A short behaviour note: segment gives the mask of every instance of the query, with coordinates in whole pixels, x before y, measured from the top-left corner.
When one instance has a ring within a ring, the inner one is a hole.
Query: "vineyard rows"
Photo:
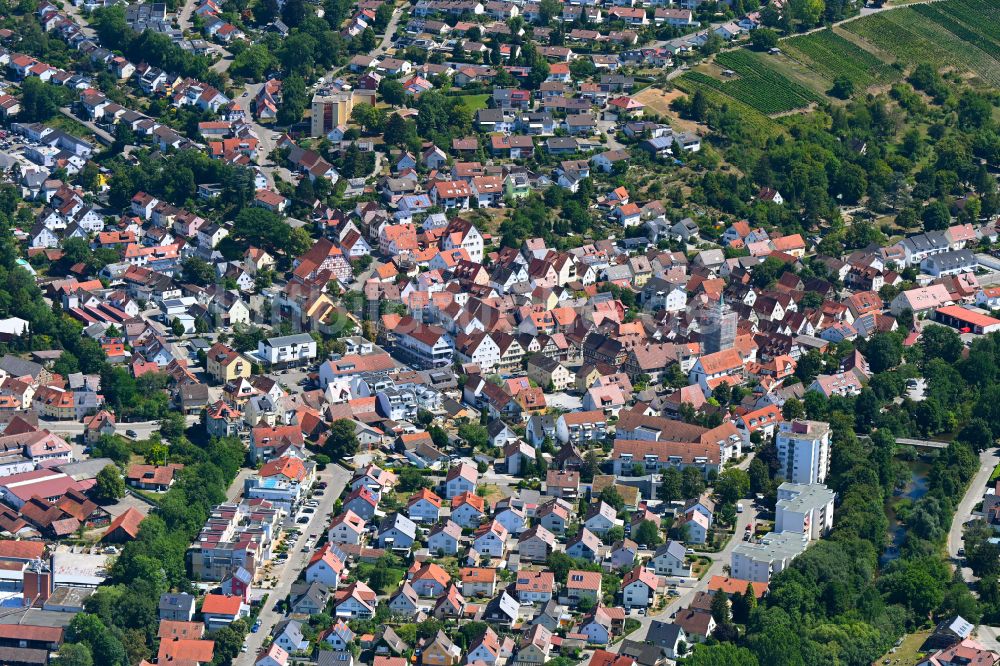
[[[990,84],[1000,86],[1000,56],[993,45],[998,35],[996,9],[984,6],[980,9],[969,8],[977,0],[950,0],[936,4],[929,13],[926,7],[917,6],[879,13],[845,24],[844,28],[869,42],[880,50],[893,55],[902,63],[910,66],[923,62],[941,65],[952,63],[976,73]],[[956,16],[960,15],[973,23],[956,23]],[[949,24],[962,34],[956,34],[947,28]]]
[[[712,88],[746,104],[760,112],[767,115],[785,112],[804,107],[813,102],[822,101],[818,95],[784,76],[762,61],[756,56],[747,51],[733,51],[718,55],[715,62],[721,67],[733,70],[739,76],[736,80],[724,82],[699,72],[689,72],[684,76],[702,86]]]
[[[803,64],[831,82],[839,76],[846,76],[859,88],[867,87],[874,84],[890,82],[900,77],[899,71],[867,51],[830,30],[825,30],[805,36],[797,37],[784,42],[784,49],[791,52],[798,57]]]

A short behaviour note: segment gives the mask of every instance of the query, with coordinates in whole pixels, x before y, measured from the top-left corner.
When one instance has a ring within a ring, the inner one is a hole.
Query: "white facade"
[[[262,340],[258,344],[257,356],[267,364],[290,364],[308,362],[317,357],[317,348],[316,341],[308,334],[289,335]]]
[[[776,438],[777,451],[783,478],[798,484],[818,484],[824,482],[830,466],[830,425],[824,422],[798,420],[781,423]]]
[[[825,535],[832,529],[835,493],[821,484],[796,484],[787,482],[780,484],[777,495],[775,532],[793,532],[804,534],[808,540],[818,539]]]
[[[778,573],[787,567],[791,561],[805,550],[808,544],[808,540],[805,535],[795,532],[773,533],[764,536],[759,543],[741,543],[733,550],[731,560],[731,577],[756,582],[769,583],[773,575]]]
[[[645,608],[649,606],[653,603],[655,595],[655,590],[651,589],[646,583],[640,580],[636,580],[624,587],[622,592],[623,604],[626,609],[638,607]]]

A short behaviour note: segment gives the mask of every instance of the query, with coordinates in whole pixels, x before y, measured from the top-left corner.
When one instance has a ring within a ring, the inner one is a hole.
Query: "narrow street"
[[[65,438],[70,439],[83,434],[85,427],[82,421],[54,421],[40,420],[39,426],[47,429],[51,432]],[[115,429],[116,434],[125,435],[130,429],[136,433],[135,439],[146,439],[153,433],[159,431],[159,420],[131,422],[117,422]],[[196,415],[188,415],[186,421],[188,426],[193,425],[199,421],[200,417]]]
[[[107,145],[111,145],[114,141],[115,137],[106,131],[98,127],[92,122],[83,118],[80,118],[73,114],[69,107],[60,107],[59,110],[61,114],[81,124],[94,133],[96,137]]]
[[[961,567],[962,558],[958,556],[958,551],[962,546],[963,527],[972,518],[973,508],[983,497],[987,483],[994,469],[1000,460],[998,456],[998,447],[981,452],[980,457],[980,467],[970,484],[966,493],[957,507],[948,535],[948,553],[962,573],[963,579],[970,583],[976,580],[970,568]]]
[[[317,482],[326,481],[328,485],[311,520],[302,530],[300,536],[289,544],[289,558],[285,563],[276,565],[274,569],[277,573],[277,582],[272,589],[264,589],[268,596],[258,617],[261,624],[258,632],[248,634],[246,640],[249,649],[241,654],[232,662],[237,666],[251,666],[256,660],[266,638],[270,636],[274,626],[284,616],[274,610],[277,602],[286,598],[290,592],[291,587],[306,566],[315,549],[309,548],[303,553],[303,545],[310,537],[319,535],[327,529],[334,503],[343,491],[352,474],[338,464],[329,464],[327,468],[317,474]]]

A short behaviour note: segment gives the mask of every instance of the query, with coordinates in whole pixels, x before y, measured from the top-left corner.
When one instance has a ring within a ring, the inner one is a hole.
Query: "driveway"
[[[268,596],[258,617],[261,624],[260,629],[257,633],[249,633],[246,639],[247,652],[242,653],[232,662],[237,666],[252,666],[266,639],[270,635],[275,624],[282,619],[283,615],[275,610],[276,603],[289,595],[292,584],[297,580],[307,564],[314,550],[310,548],[305,552],[301,549],[309,537],[317,537],[328,528],[332,507],[343,491],[352,474],[337,464],[332,464],[317,474],[317,482],[325,481],[328,485],[312,518],[299,537],[289,543],[289,558],[284,564],[278,565],[271,571],[277,572],[278,581],[272,588],[264,590]]]

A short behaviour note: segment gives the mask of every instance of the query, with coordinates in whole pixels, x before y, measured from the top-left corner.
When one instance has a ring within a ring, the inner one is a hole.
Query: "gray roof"
[[[513,619],[518,618],[519,602],[512,597],[505,591],[497,597],[491,600],[487,606],[487,614],[494,615],[499,612]]]
[[[348,666],[353,663],[353,656],[351,652],[345,651],[319,650],[317,657],[317,666]]]
[[[292,586],[291,591],[291,598],[292,606],[297,606],[300,601],[307,598],[311,600],[315,605],[321,608],[324,606],[329,595],[329,590],[327,586],[317,582],[310,583],[297,583]]]
[[[655,646],[645,643],[626,639],[620,644],[619,654],[633,658],[639,666],[653,666],[659,662],[662,658],[661,650]]]
[[[303,636],[301,628],[301,623],[296,620],[283,620],[276,625],[273,636],[277,637],[283,634],[287,635],[290,641],[295,644],[300,644],[303,640]]]
[[[114,462],[108,458],[93,458],[84,460],[66,463],[57,466],[58,470],[76,480],[83,480],[96,478],[97,474],[109,465],[114,465]]]
[[[313,342],[312,336],[303,332],[302,334],[298,334],[268,338],[266,341],[268,345],[275,347],[294,344],[304,344]]]
[[[683,634],[681,627],[670,623],[657,620],[653,620],[648,630],[646,638],[647,641],[659,646],[671,646],[675,645]]]
[[[158,608],[161,611],[176,611],[189,612],[194,610],[196,600],[194,596],[186,593],[165,593],[160,596]]]
[[[0,358],[0,369],[12,376],[18,377],[29,375],[36,379],[43,370],[42,365],[8,354]]]
[[[937,267],[941,270],[953,270],[957,268],[972,266],[977,263],[974,253],[970,250],[962,249],[964,250],[949,251],[933,255],[924,260],[926,262]]]
[[[943,231],[932,231],[908,237],[900,241],[900,245],[908,248],[913,252],[925,252],[948,247],[949,243]]]
[[[390,529],[395,528],[404,534],[412,538],[416,538],[416,526],[414,522],[407,517],[397,512],[386,517],[379,526],[379,530],[380,534]]]
[[[661,545],[654,554],[654,559],[666,554],[668,554],[680,561],[684,561],[685,557],[685,548],[683,544],[677,541],[669,541],[666,543]]]

